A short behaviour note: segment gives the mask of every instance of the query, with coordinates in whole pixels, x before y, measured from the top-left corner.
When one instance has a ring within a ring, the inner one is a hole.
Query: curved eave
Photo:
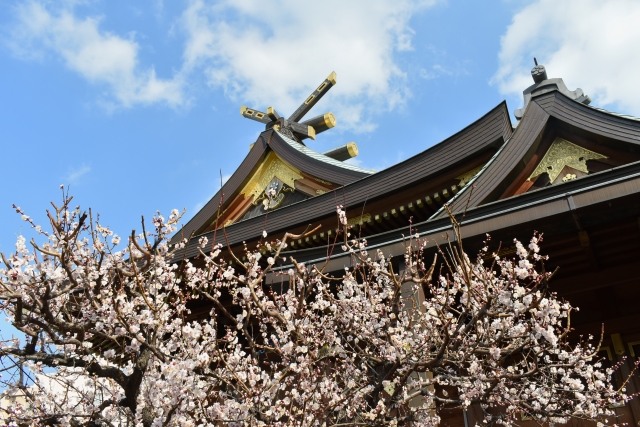
[[[551,116],[571,125],[600,136],[630,143],[640,145],[640,121],[634,118],[624,117],[618,114],[599,109],[582,104],[568,98],[557,92],[554,92],[545,96],[535,98],[534,101],[541,107]]]
[[[599,111],[608,115],[614,116],[629,120],[634,121],[640,122],[640,118],[633,116],[620,113],[614,112],[601,108],[589,105],[588,106],[588,107],[597,111]]]
[[[196,213],[171,239],[171,244],[177,243],[181,238],[189,238],[192,233],[197,234],[200,230],[207,225],[211,218],[215,216],[220,206],[222,195],[227,200],[238,192],[246,182],[251,173],[262,160],[267,150],[269,140],[273,131],[264,132],[259,136],[249,153],[229,179],[224,183],[222,187],[201,210]]]
[[[229,179],[201,210],[197,212],[177,234],[172,237],[171,244],[184,237],[188,237],[193,233],[197,234],[209,225],[209,221],[215,216],[220,206],[222,195],[224,195],[224,204],[233,199],[246,183],[254,170],[261,162],[269,149],[273,150],[278,156],[291,165],[306,173],[318,178],[341,185],[350,183],[370,175],[372,172],[333,159],[316,152],[295,141],[277,132],[270,130],[264,132],[260,135],[247,156]]]
[[[479,236],[483,241],[487,233],[491,233],[516,225],[521,228],[523,224],[560,214],[571,212],[572,208],[568,199],[572,199],[575,210],[623,197],[636,196],[636,203],[640,202],[640,167],[640,161],[589,175],[577,180],[543,188],[469,209],[462,224],[462,234],[467,240]],[[414,224],[390,231],[367,237],[368,250],[380,249],[386,254],[394,256],[405,254],[405,237],[419,229],[421,236],[429,247],[446,244],[445,234],[451,230],[451,221],[447,216]],[[349,253],[335,251],[327,257],[328,246],[319,246],[305,253],[299,251],[295,252],[296,261],[310,265],[320,263],[324,265],[326,271],[334,271],[350,265]],[[286,263],[273,270],[286,270],[290,266]]]
[[[345,200],[349,208],[359,206],[370,200],[390,194],[402,187],[407,187],[423,181],[470,160],[476,155],[492,147],[500,146],[511,136],[512,128],[506,103],[502,102],[484,116],[454,135],[422,152],[404,161],[375,174],[367,176],[337,190],[340,201]],[[269,212],[267,230],[270,235],[292,229],[297,226],[304,225],[335,213],[336,205],[336,194],[328,193]],[[225,230],[229,244],[233,245],[256,238],[261,234],[265,226],[264,217],[257,217],[231,224]],[[195,256],[198,250],[194,245],[187,250],[187,257]],[[210,242],[213,238],[214,232],[205,233]],[[222,236],[218,233],[218,243],[225,243]]]
[[[472,207],[493,201],[492,197],[496,194],[498,188],[516,168],[530,148],[541,136],[551,116],[558,120],[575,127],[599,136],[629,143],[640,145],[640,121],[634,118],[630,118],[585,105],[570,99],[559,92],[555,91],[535,98],[529,104],[523,117],[512,137],[496,158],[476,176],[472,185],[468,185],[458,193],[450,205],[451,210],[457,213],[467,206]],[[440,212],[433,218],[441,218],[447,215],[446,212]]]

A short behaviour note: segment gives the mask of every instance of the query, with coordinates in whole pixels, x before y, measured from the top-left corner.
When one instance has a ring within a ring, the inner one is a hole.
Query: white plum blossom
[[[406,267],[400,274],[384,252],[367,253],[367,240],[350,238],[344,207],[337,206],[339,245],[352,256],[353,264],[335,277],[322,270],[322,265],[301,264],[281,255],[288,242],[309,236],[285,234],[283,239],[265,243],[266,230],[256,250],[249,249],[232,263],[229,249],[204,237],[169,245],[168,236],[175,231],[182,215],[174,209],[167,220],[157,212],[149,232],[132,236],[120,252],[111,251],[120,239],[108,228],[94,222],[67,198],[53,214],[51,231],[37,230],[45,242],[29,244],[19,235],[14,254],[3,254],[0,270],[0,308],[24,337],[0,343],[0,358],[7,365],[22,367],[34,382],[25,385],[2,379],[9,391],[24,394],[27,403],[0,409],[0,419],[8,418],[16,425],[221,426],[439,426],[441,411],[479,406],[488,422],[511,426],[524,415],[540,423],[565,422],[573,417],[605,423],[614,419],[611,407],[630,398],[611,385],[612,369],[603,369],[594,357],[597,349],[589,340],[570,344],[567,325],[573,307],[550,291],[550,275],[541,268],[546,258],[539,254],[542,237],[536,234],[526,246],[516,240],[516,259],[494,257],[495,264],[483,262],[491,252],[488,238],[476,262],[465,255],[458,225],[452,216],[456,243],[427,261],[424,238],[412,234],[404,259]],[[181,259],[187,245],[199,252],[197,259]],[[435,274],[436,263],[446,260],[447,269]],[[15,209],[33,228],[37,227],[19,207]]]
[[[346,226],[347,224],[347,220],[346,213],[343,209],[343,206],[341,205],[337,207],[338,220],[342,226]]]

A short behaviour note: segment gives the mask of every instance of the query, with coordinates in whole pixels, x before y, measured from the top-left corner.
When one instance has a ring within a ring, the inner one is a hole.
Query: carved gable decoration
[[[253,196],[254,203],[257,203],[269,184],[276,178],[284,184],[291,188],[295,188],[295,181],[304,179],[300,171],[281,160],[274,152],[270,152],[240,193],[247,198]]]
[[[535,178],[544,173],[548,174],[550,182],[554,182],[565,166],[568,166],[584,173],[588,173],[586,162],[589,160],[603,159],[608,157],[603,155],[579,146],[561,138],[556,138],[536,168],[527,180],[530,181]]]
[[[483,164],[455,178],[455,179],[459,180],[459,184],[458,185],[459,187],[463,187],[481,171],[484,166],[484,164]]]

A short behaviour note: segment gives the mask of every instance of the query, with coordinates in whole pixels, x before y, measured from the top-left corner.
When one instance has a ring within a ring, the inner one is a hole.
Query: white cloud
[[[301,2],[297,0],[247,0],[241,1],[227,0],[211,4],[201,0],[192,0],[182,18],[182,26],[188,37],[184,57],[186,69],[203,68],[210,86],[222,88],[231,99],[262,109],[272,105],[284,115],[290,114],[333,69],[338,74],[338,84],[329,94],[321,110],[329,107],[334,110],[342,126],[367,132],[375,127],[367,121],[372,112],[389,110],[402,103],[409,95],[405,74],[397,64],[395,56],[397,52],[411,50],[412,31],[408,24],[412,14],[434,4],[436,0],[417,1],[405,0],[388,1],[384,0],[329,0]]]
[[[146,104],[160,102],[173,106],[184,105],[181,77],[177,76],[168,80],[158,78],[153,67],[142,69],[138,63],[138,44],[131,38],[125,38],[99,29],[100,19],[92,17],[81,19],[74,15],[72,7],[59,9],[52,11],[42,3],[35,1],[29,1],[16,8],[16,19],[8,42],[14,53],[23,58],[42,58],[50,52],[60,57],[69,69],[73,70],[92,83],[106,85],[118,105],[127,107],[136,104]]]
[[[157,20],[161,20],[163,18],[164,14],[164,1],[162,0],[154,0],[153,2],[153,6],[155,13],[155,15]]]
[[[640,115],[640,86],[637,82],[640,68],[640,57],[638,53],[640,42],[640,3],[623,0],[536,0],[516,14],[502,39],[499,57],[499,68],[493,79],[503,94],[518,95],[533,82],[530,76],[534,56],[545,66],[549,77],[562,77],[570,90],[580,87],[594,100],[593,105],[605,106],[610,105],[624,113]]]
[[[65,180],[69,183],[77,183],[81,177],[85,175],[91,171],[91,167],[84,165],[81,166],[70,170],[70,172],[66,175]]]
[[[140,48],[133,35],[124,37],[104,29],[101,17],[83,17],[76,12],[74,0],[63,0],[56,6],[46,0],[28,0],[17,8],[8,43],[16,55],[28,59],[59,58],[69,68],[90,82],[107,88],[107,98],[100,103],[110,108],[140,104],[163,103],[174,107],[187,104],[184,94],[190,81],[203,76],[212,88],[221,88],[231,100],[261,109],[273,104],[284,116],[290,114],[333,69],[338,75],[338,83],[314,113],[334,110],[342,128],[365,132],[375,129],[371,116],[401,106],[410,95],[406,75],[398,64],[399,53],[412,50],[413,31],[409,26],[411,16],[442,0],[329,0],[300,2],[296,0],[257,0],[231,1],[189,0],[177,26],[186,36],[183,58],[176,67],[179,71],[170,78],[158,78],[153,67],[140,65]],[[159,18],[165,13],[163,0],[154,0],[153,9]],[[170,33],[175,35],[175,25],[171,25]]]
[[[465,68],[463,63],[457,63],[455,68],[449,67],[439,64],[432,65],[429,70],[423,68],[419,69],[419,74],[421,78],[428,80],[434,79],[444,75],[451,77],[455,77],[465,75],[469,75],[469,73]]]

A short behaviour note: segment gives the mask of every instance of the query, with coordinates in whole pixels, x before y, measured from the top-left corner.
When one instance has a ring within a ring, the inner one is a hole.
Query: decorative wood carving
[[[459,182],[458,186],[460,187],[464,187],[472,178],[476,176],[479,171],[484,167],[484,164],[483,164],[455,178],[455,179],[459,180]]]
[[[561,138],[556,138],[547,152],[531,175],[529,176],[528,181],[544,173],[547,173],[551,182],[555,180],[566,165],[582,172],[588,173],[586,162],[589,160],[606,159],[606,156],[584,148]]]
[[[240,193],[246,197],[253,196],[255,201],[259,198],[273,179],[275,177],[291,188],[295,188],[295,181],[303,179],[301,172],[284,162],[274,153],[270,151],[266,158]]]
[[[271,210],[275,209],[281,206],[284,201],[286,192],[293,193],[295,188],[285,185],[278,177],[274,177],[258,198],[253,201],[253,205],[257,205],[261,203],[265,204],[265,207]],[[267,193],[273,189],[274,194],[272,198],[269,199]],[[268,203],[266,200],[268,199]]]

